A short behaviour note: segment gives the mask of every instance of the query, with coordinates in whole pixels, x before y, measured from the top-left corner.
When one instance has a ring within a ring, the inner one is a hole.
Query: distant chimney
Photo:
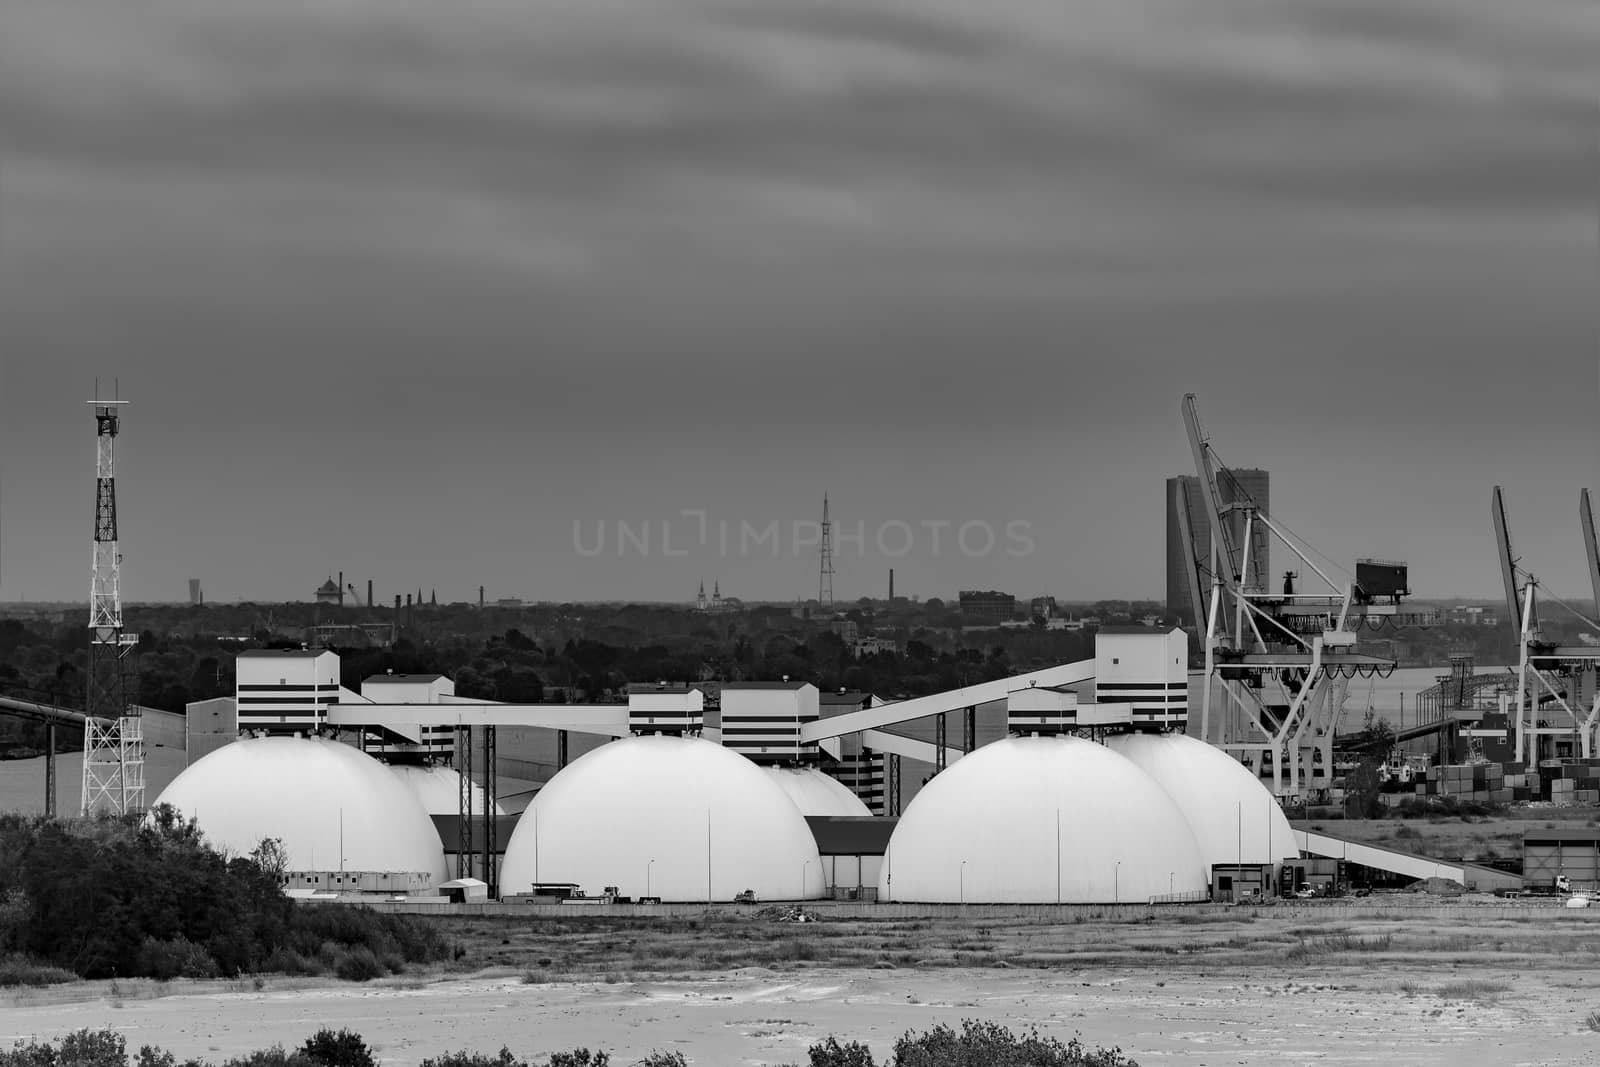
[[[366,603],[369,608],[374,607],[373,592],[373,582],[370,578],[367,585],[367,594]]]
[[[481,610],[485,607],[485,591],[484,586],[480,585],[479,590],[479,598],[478,605]]]
[[[894,600],[894,584],[895,572],[893,568],[890,568],[889,573],[889,602],[892,607]]]
[[[342,569],[339,573],[338,583],[339,605],[343,607],[345,600],[345,591],[346,587]]]

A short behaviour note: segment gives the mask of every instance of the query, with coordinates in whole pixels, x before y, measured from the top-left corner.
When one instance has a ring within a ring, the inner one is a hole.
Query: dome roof
[[[958,760],[918,791],[892,835],[880,874],[879,899],[916,902],[1077,903],[1141,902],[1171,893],[1205,892],[1209,876],[1190,827],[1172,798],[1134,764],[1099,744],[1072,737],[1014,737],[989,744]]]
[[[854,817],[871,816],[872,812],[847,786],[818,769],[770,766],[764,771],[778,783],[804,816],[841,816]]]
[[[319,738],[272,737],[244,739],[223,746],[187,767],[154,802],[173,805],[185,818],[194,818],[212,847],[246,855],[265,837],[281,838],[293,871],[422,872],[442,881],[446,875],[442,844],[428,815],[402,781],[377,760],[351,746]]]
[[[748,888],[760,899],[815,898],[824,892],[822,867],[814,838],[799,810],[773,778],[743,756],[701,738],[650,735],[609,742],[575,760],[551,779],[520,819],[506,850],[500,882],[504,892],[525,892],[532,883],[575,883],[592,895],[611,885],[627,896],[656,896],[665,901],[701,901],[730,900]]]
[[[460,774],[452,768],[435,765],[398,764],[385,766],[411,791],[428,815],[458,815],[460,810]],[[484,802],[485,793],[481,784],[473,783],[472,788],[474,814],[481,814],[485,811]],[[497,803],[496,810],[499,815],[506,814],[504,807]]]
[[[1227,753],[1193,736],[1170,734],[1128,734],[1109,738],[1106,745],[1144,770],[1173,797],[1192,828],[1207,868],[1217,863],[1274,863],[1300,854],[1290,824],[1270,790],[1246,768]]]

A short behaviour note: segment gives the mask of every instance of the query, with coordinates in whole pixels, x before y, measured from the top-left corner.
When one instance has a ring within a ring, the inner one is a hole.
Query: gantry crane
[[[1588,759],[1596,750],[1596,726],[1600,719],[1600,694],[1597,689],[1597,666],[1600,662],[1600,648],[1586,645],[1562,646],[1544,638],[1539,611],[1539,578],[1520,566],[1520,559],[1513,553],[1503,489],[1496,485],[1492,498],[1492,513],[1509,618],[1518,643],[1518,658],[1515,692],[1506,697],[1515,735],[1514,761],[1532,769],[1544,755],[1555,755],[1554,743],[1561,738],[1574,743],[1577,755]],[[1593,593],[1600,609],[1600,556],[1589,489],[1582,489],[1579,498],[1580,520]],[[1541,718],[1541,709],[1559,710],[1567,721],[1553,723]],[[1600,629],[1594,621],[1577,615],[1591,626]],[[1550,744],[1542,744],[1540,738],[1552,738]]]
[[[1174,502],[1187,551],[1187,579],[1203,634],[1206,681],[1201,702],[1200,736],[1245,761],[1270,761],[1275,795],[1293,797],[1331,785],[1334,738],[1352,677],[1393,672],[1395,661],[1356,652],[1357,628],[1429,624],[1431,614],[1404,611],[1401,600],[1409,594],[1407,565],[1393,561],[1357,560],[1355,574],[1341,585],[1316,563],[1293,535],[1246,492],[1217,458],[1201,428],[1193,394],[1187,394],[1182,409],[1198,477],[1196,481],[1210,535],[1210,553],[1196,551],[1198,539],[1188,524],[1189,488],[1179,479]],[[1299,571],[1286,572],[1281,592],[1270,591],[1254,547],[1270,539],[1285,546],[1326,588],[1308,592],[1296,590]],[[1213,716],[1213,698],[1222,702]]]

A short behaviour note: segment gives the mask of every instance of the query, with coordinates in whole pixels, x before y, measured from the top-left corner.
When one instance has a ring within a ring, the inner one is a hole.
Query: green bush
[[[12,962],[11,952],[91,978],[148,976],[162,979],[279,971],[294,973],[338,971],[357,981],[448,957],[450,948],[436,928],[424,921],[342,905],[298,906],[284,894],[275,873],[257,861],[271,863],[271,850],[261,849],[251,857],[228,858],[207,846],[195,824],[164,804],[145,816],[64,821],[0,814],[0,954],[0,984],[29,983],[28,968]],[[318,956],[325,942],[350,950]]]
[[[347,949],[337,949],[334,973],[341,979],[358,982],[368,981],[382,976],[386,972],[372,950],[364,946],[357,946]]]
[[[245,1056],[233,1058],[224,1062],[223,1067],[320,1067],[312,1059],[299,1050],[288,1052],[280,1045],[275,1045],[268,1049],[256,1051]]]
[[[307,1040],[301,1051],[314,1061],[327,1067],[377,1067],[371,1051],[359,1034],[341,1028],[337,1033],[325,1027]]]
[[[567,1052],[558,1052],[551,1055],[548,1067],[608,1067],[610,1061],[608,1054],[603,1051],[597,1051],[592,1053],[586,1047]]]
[[[10,955],[0,960],[0,987],[15,986],[43,986],[77,981],[80,976],[63,968],[41,963],[20,955]]]
[[[959,1034],[942,1024],[921,1035],[906,1034],[895,1044],[893,1064],[897,1067],[1137,1067],[1136,1063],[1123,1057],[1119,1049],[1084,1049],[1077,1037],[1065,1045],[1053,1037],[1041,1037],[1035,1029],[1019,1036],[997,1023],[965,1020]]]
[[[216,977],[218,972],[215,961],[207,950],[180,935],[170,940],[162,941],[146,937],[139,951],[136,974],[163,980],[182,977],[199,979]]]
[[[876,1067],[868,1047],[855,1041],[842,1045],[831,1034],[825,1041],[814,1044],[809,1050],[809,1067]]]
[[[668,1052],[653,1051],[647,1055],[639,1062],[638,1067],[687,1067],[686,1061],[682,1053],[676,1051]]]
[[[424,1059],[419,1067],[528,1067],[527,1061],[515,1057],[504,1045],[496,1056],[490,1057],[480,1053],[470,1053],[464,1050],[457,1053],[448,1053],[436,1058]]]
[[[82,1029],[62,1037],[59,1048],[47,1043],[32,1042],[26,1045],[19,1042],[9,1051],[0,1051],[0,1067],[128,1067],[125,1042],[121,1034],[108,1029],[96,1031]]]

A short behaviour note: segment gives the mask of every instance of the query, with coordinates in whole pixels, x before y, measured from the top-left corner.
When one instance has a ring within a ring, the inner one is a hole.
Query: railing
[[[1204,903],[1211,901],[1209,890],[1190,891],[1156,895],[1149,897],[1147,901],[1148,905],[1169,904]]]

